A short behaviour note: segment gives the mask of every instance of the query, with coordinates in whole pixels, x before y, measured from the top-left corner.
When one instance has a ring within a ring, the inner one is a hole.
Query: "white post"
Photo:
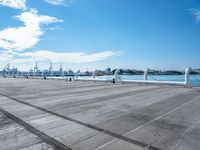
[[[34,68],[34,79],[36,76],[36,72],[38,72],[38,70],[37,61]]]
[[[190,71],[193,70],[189,67],[188,66],[185,70],[185,86],[188,87],[192,87],[192,86],[189,76],[190,78]]]
[[[35,68],[34,71],[34,78],[35,80],[35,76],[36,72],[35,74]]]
[[[52,76],[53,78],[53,70],[52,61],[50,64],[49,70],[51,78]]]
[[[148,80],[148,76],[149,68],[146,68],[145,72],[144,70],[144,80]]]
[[[78,80],[79,72],[80,71],[77,71],[76,73],[76,77]]]
[[[114,74],[114,79],[116,83],[118,79],[118,75],[120,71],[120,69],[116,69],[115,73]]]
[[[93,73],[93,79],[97,78],[96,77],[96,74],[97,70],[96,69]]]

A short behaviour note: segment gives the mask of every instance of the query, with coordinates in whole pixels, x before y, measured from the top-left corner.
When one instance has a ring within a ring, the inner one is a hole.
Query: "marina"
[[[140,85],[135,83],[119,83],[113,84],[112,82],[74,81],[30,79],[14,78],[0,78],[0,144],[2,150],[12,149],[17,150],[69,149],[76,150],[142,150],[146,149],[157,150],[198,150],[200,146],[199,143],[200,136],[199,132],[200,126],[200,88],[196,87],[188,88],[182,86],[170,85],[144,84]]]

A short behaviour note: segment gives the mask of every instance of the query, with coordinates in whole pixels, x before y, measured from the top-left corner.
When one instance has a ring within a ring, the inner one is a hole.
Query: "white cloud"
[[[95,62],[99,61],[104,60],[116,54],[112,51],[105,51],[97,53],[89,54],[81,53],[83,52],[75,53],[66,52],[60,53],[51,51],[43,50],[45,51],[40,51],[29,53],[23,53],[18,55],[24,57],[25,57],[29,59],[32,58],[33,60],[46,61],[56,62],[71,63],[80,63]]]
[[[72,2],[73,4],[73,0],[43,0],[46,2],[52,5],[58,5],[67,6],[71,4]]]
[[[40,36],[43,35],[43,30],[42,32],[41,25],[43,24],[47,24],[59,22],[62,22],[62,20],[58,20],[58,19],[53,17],[42,15],[38,15],[37,11],[33,9],[31,9],[31,10],[27,12],[23,12],[21,15],[13,17],[23,22],[24,24],[24,26],[15,28],[7,28],[3,30],[0,31],[0,48],[6,49],[9,50],[15,50],[20,51],[24,50],[28,48],[31,48],[38,43],[39,39]]]
[[[42,29],[41,25],[45,24],[47,25],[51,23],[61,22],[63,21],[54,17],[43,15],[39,15],[35,9],[30,9],[26,7],[26,0],[0,0],[0,5],[23,10],[21,14],[12,18],[20,21],[24,24],[19,27],[6,28],[0,31],[0,58],[1,62],[0,65],[1,67],[8,63],[14,64],[17,66],[23,66],[23,68],[31,67],[27,64],[32,64],[36,61],[40,61],[40,63],[54,62],[76,64],[94,62],[101,61],[109,58],[113,56],[119,55],[122,53],[111,51],[104,51],[96,53],[88,54],[81,52],[76,53],[74,52],[56,52],[45,50],[41,50],[34,52],[22,52],[27,49],[32,48],[39,42],[40,38],[44,33]],[[43,0],[48,3],[54,5],[67,5],[71,4],[74,0]],[[58,27],[54,28],[48,28],[51,30],[58,29]],[[1,51],[2,48],[5,51]]]
[[[121,55],[123,53],[119,52],[109,51],[104,51],[96,53],[88,54],[80,52],[79,53],[69,52],[65,52],[61,53],[44,50],[40,50],[42,51],[30,52],[19,52],[7,51],[1,52],[0,50],[0,61],[1,59],[0,67],[3,68],[6,64],[11,63],[9,64],[14,65],[19,68],[23,70],[27,70],[31,68],[36,61],[41,62],[39,63],[43,66],[47,66],[43,69],[47,69],[49,62],[57,63],[57,64],[61,63],[74,64],[74,65],[79,64],[78,66],[81,64],[87,63],[91,63],[101,61],[108,59],[113,56]]]
[[[190,13],[194,15],[197,22],[200,22],[200,9],[199,9],[191,8],[193,9],[189,9]]]
[[[26,4],[26,0],[0,0],[0,5],[6,6],[9,7],[16,9],[20,9],[25,10],[27,9]]]

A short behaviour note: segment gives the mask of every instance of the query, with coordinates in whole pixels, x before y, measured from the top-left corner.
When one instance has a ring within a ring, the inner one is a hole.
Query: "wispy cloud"
[[[73,64],[76,65],[76,64],[91,63],[101,61],[108,59],[114,56],[118,56],[120,53],[119,51],[119,53],[115,51],[104,51],[96,53],[89,54],[80,52],[81,53],[68,52],[64,52],[62,53],[44,50],[40,50],[42,51],[32,52],[19,52],[7,51],[1,52],[0,50],[0,59],[1,61],[0,66],[3,67],[8,63],[9,63],[18,67],[23,70],[27,70],[31,68],[33,64],[37,61],[41,63],[44,66],[48,66],[50,61],[56,64],[61,63]]]
[[[62,20],[58,20],[57,18],[43,15],[38,15],[38,13],[36,10],[32,9],[30,11],[24,12],[21,15],[13,17],[23,22],[24,24],[24,26],[15,28],[7,28],[3,30],[0,31],[0,47],[4,49],[11,50],[21,51],[27,49],[27,48],[31,48],[38,43],[40,36],[43,35],[43,30],[42,32],[41,25],[43,24],[47,24],[59,22],[62,22]]]
[[[95,62],[104,60],[118,53],[111,51],[105,51],[97,53],[90,54],[86,54],[82,52],[75,53],[73,52],[62,52],[62,53],[45,50],[41,50],[36,52],[27,53],[17,54],[20,56],[25,57],[29,60],[31,57],[33,60],[46,61],[56,62],[71,63],[80,63]]]
[[[0,0],[0,5],[7,6],[5,7],[10,7],[15,9],[19,9],[26,10],[27,9],[26,4],[26,0]]]
[[[200,23],[200,9],[192,8],[188,10],[190,11],[189,12],[194,15],[197,22]]]
[[[63,6],[67,6],[73,3],[74,0],[43,0],[46,2],[52,5],[58,5]]]

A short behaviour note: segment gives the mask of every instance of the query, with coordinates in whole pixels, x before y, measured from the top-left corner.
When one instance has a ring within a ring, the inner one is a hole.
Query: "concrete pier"
[[[185,88],[180,86],[166,85],[153,85],[124,84],[118,83],[116,84],[99,82],[82,81],[70,82],[59,80],[23,79],[0,78],[0,150],[7,150],[72,150],[149,150],[200,150],[200,88]]]

